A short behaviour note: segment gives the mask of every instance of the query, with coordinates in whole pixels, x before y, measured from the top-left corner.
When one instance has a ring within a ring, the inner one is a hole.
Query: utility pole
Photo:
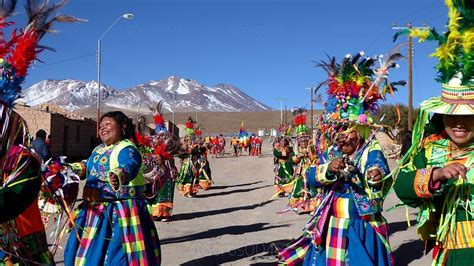
[[[413,56],[413,47],[412,38],[410,34],[408,34],[408,89],[408,122],[407,129],[411,132],[413,125],[413,84],[412,76]],[[408,30],[416,28],[417,29],[424,29],[429,27],[423,21],[423,26],[421,27],[413,27],[411,23],[409,22],[408,22],[405,27],[397,27],[395,22],[392,25],[392,29],[397,30]]]
[[[280,126],[283,125],[283,101],[289,100],[285,98],[278,98],[275,100],[280,101]]]
[[[309,87],[305,89],[309,89],[310,93],[310,125],[311,133],[313,130],[313,117],[314,113],[313,104],[314,100],[313,99],[314,89],[313,87]]]
[[[173,107],[172,120],[173,124],[175,124],[175,120],[176,104],[176,91],[173,91]]]

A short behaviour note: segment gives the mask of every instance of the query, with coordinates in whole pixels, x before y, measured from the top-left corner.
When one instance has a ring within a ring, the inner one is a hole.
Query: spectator
[[[46,161],[49,157],[49,150],[48,146],[46,142],[46,138],[47,134],[46,134],[45,130],[41,129],[36,132],[36,136],[35,140],[32,141],[31,146],[32,148],[36,153],[42,161]]]

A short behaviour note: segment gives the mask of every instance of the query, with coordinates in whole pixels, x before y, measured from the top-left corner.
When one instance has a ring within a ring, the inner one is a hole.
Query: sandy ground
[[[209,191],[202,191],[194,198],[186,198],[175,193],[174,222],[156,222],[160,237],[163,265],[276,265],[275,249],[281,247],[300,235],[301,230],[310,217],[308,214],[298,215],[293,212],[280,213],[286,209],[287,198],[270,199],[274,193],[273,182],[273,162],[270,145],[264,142],[264,156],[260,158],[245,156],[236,158],[227,153],[225,157],[210,160],[214,185]],[[389,222],[390,238],[396,265],[430,265],[430,256],[423,256],[423,243],[416,238],[415,227],[407,228],[405,209],[401,207],[384,214]],[[400,202],[393,192],[385,202],[386,209]],[[409,216],[413,226],[417,212],[413,209],[409,209]],[[62,263],[62,254],[56,254],[57,262]]]

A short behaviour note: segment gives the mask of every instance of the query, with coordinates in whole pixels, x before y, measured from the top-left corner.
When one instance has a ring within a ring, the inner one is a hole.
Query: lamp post
[[[126,19],[130,20],[134,18],[134,14],[129,13],[121,15],[117,18],[101,36],[98,40],[97,43],[97,81],[98,85],[97,102],[97,137],[99,137],[100,110],[101,92],[101,81],[100,77],[101,71],[101,42],[102,40],[105,36],[119,20],[123,18]]]

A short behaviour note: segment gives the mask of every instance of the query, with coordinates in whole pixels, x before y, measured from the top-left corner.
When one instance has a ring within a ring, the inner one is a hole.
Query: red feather
[[[11,50],[14,45],[17,41],[18,35],[17,37],[16,31],[12,31],[11,36],[12,34],[10,41],[6,42],[3,37],[3,30],[6,26],[10,26],[15,24],[12,22],[4,22],[2,18],[0,18],[0,58],[5,58],[5,57]]]
[[[188,128],[193,128],[193,123],[191,121],[187,121],[185,124],[185,127]]]
[[[34,31],[29,31],[31,32],[26,32],[20,35],[18,38],[15,48],[11,54],[10,61],[12,65],[16,71],[15,76],[22,77],[26,76],[27,71],[28,67],[36,58],[37,53],[42,51],[36,49],[38,40],[37,35]]]
[[[135,134],[137,141],[139,145],[148,146],[152,145],[151,144],[151,141],[149,137],[141,134],[137,131],[136,130]]]
[[[154,121],[155,125],[162,125],[164,124],[164,120],[162,115],[161,114],[157,114],[152,117],[154,117]]]
[[[306,123],[306,115],[300,114],[296,116],[295,116],[294,120],[294,124],[297,125],[305,125]]]
[[[172,158],[169,152],[166,151],[167,146],[166,145],[165,143],[161,143],[161,144],[155,146],[154,152],[155,154],[160,155],[160,157],[166,160],[170,160]]]
[[[196,129],[194,130],[195,134],[195,135],[200,136],[202,135],[202,131],[198,129]]]

